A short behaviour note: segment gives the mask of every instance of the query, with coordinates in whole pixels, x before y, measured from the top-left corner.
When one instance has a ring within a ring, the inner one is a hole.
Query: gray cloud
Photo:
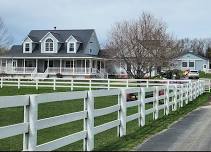
[[[209,0],[35,0],[15,0],[11,1],[5,0],[0,0],[0,15],[3,19],[14,39],[14,42],[18,44],[22,41],[30,30],[35,29],[52,29],[55,25],[59,29],[75,29],[92,28],[96,29],[97,34],[101,43],[105,42],[109,30],[114,23],[123,20],[136,18],[139,15],[144,11],[150,12],[159,18],[161,18],[167,23],[169,32],[171,32],[179,38],[184,37],[192,37],[190,38],[199,37],[211,37],[211,29],[210,11],[211,1]]]

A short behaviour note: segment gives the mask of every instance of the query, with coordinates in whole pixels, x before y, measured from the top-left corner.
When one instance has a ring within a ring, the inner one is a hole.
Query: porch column
[[[95,60],[95,68],[97,72],[97,62],[99,61]]]
[[[101,72],[101,59],[100,61],[100,74]]]
[[[49,66],[49,58],[48,61],[48,66],[47,69]]]
[[[81,73],[83,73],[83,60],[81,60]]]
[[[85,74],[87,74],[86,67],[86,58],[85,61]]]
[[[13,61],[13,57],[12,60],[12,73],[14,73]]]
[[[6,72],[7,70],[7,58],[6,60]]]
[[[62,59],[60,59],[60,73],[61,73],[62,61]]]
[[[89,74],[91,74],[92,64],[92,60],[90,58],[89,63]]]
[[[38,59],[36,59],[36,73],[38,73]]]
[[[25,73],[25,57],[24,59],[24,75]]]
[[[75,72],[75,61],[73,57],[73,76]]]

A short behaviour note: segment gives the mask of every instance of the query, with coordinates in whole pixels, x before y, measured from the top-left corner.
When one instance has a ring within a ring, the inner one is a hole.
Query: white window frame
[[[54,52],[54,40],[50,38],[47,38],[44,43],[44,44],[45,49],[44,47],[45,51],[46,52]],[[47,40],[51,40],[53,42],[47,42]],[[48,47],[46,47],[47,43],[48,45]],[[51,45],[52,45],[52,46],[51,47]],[[47,49],[48,49],[48,50],[47,51]],[[51,49],[52,49],[52,50],[51,51]]]
[[[69,45],[69,52],[75,52],[75,43],[74,42],[70,42]],[[73,50],[70,50],[71,47]],[[74,47],[71,46],[72,44],[73,46]]]
[[[76,43],[74,42],[68,42],[67,45],[67,53],[76,53]],[[74,45],[73,50],[74,51],[70,51],[70,45],[73,44]]]
[[[70,60],[65,60],[65,68],[71,68],[71,62]],[[70,66],[67,67],[67,62],[70,62],[69,66],[70,64]]]
[[[188,60],[188,67],[190,68],[194,68],[195,70],[195,61],[194,60],[190,60],[189,62]],[[190,62],[193,62],[194,66],[192,67],[190,67]]]
[[[182,68],[187,68],[189,67],[189,62],[187,61],[182,61]],[[187,66],[185,67],[183,65],[184,62],[186,62]]]
[[[24,46],[25,44],[25,48],[24,47],[25,52],[30,52],[30,43],[25,43]],[[27,47],[28,49],[27,51],[26,49]],[[26,46],[27,44],[28,46],[29,47]]]
[[[28,42],[24,42],[23,45],[23,53],[32,53],[32,43]],[[26,45],[29,45],[29,51],[26,51]]]

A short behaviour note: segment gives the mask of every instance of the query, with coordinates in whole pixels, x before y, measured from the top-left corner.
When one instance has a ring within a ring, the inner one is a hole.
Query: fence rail
[[[205,91],[205,81],[201,80],[182,84],[170,84],[162,86],[141,87],[131,88],[123,88],[106,90],[100,90],[78,91],[72,92],[52,93],[31,95],[4,97],[5,96],[0,97],[0,108],[23,106],[24,108],[24,122],[22,123],[0,127],[0,139],[9,137],[20,134],[24,134],[23,146],[23,150],[27,150],[48,151],[57,149],[80,140],[84,140],[84,150],[90,151],[94,149],[94,139],[96,134],[100,133],[112,128],[117,128],[119,137],[126,135],[127,122],[134,120],[137,120],[140,127],[145,125],[145,119],[147,115],[152,114],[154,120],[158,119],[160,110],[163,110],[165,115],[169,115],[169,112],[174,111],[195,99]],[[68,103],[76,99],[84,99],[84,110],[72,113],[42,119],[38,119],[38,108],[40,103],[54,102],[68,100]],[[39,145],[37,145],[37,132],[38,130],[55,126],[70,122],[76,121],[78,120],[83,120],[84,122],[83,130],[70,135]],[[95,109],[94,106],[96,97],[113,96],[113,95],[118,96],[118,103],[115,105],[99,109]],[[114,112],[118,112],[118,119],[96,126],[94,126],[96,117],[109,114]],[[138,106],[138,112],[128,116],[127,113],[127,108]],[[127,94],[132,93],[137,94],[137,100],[133,101],[128,101]],[[145,109],[145,105],[151,102],[153,106],[149,109]],[[148,93],[152,93],[152,96],[147,96]]]
[[[3,77],[1,78],[0,79],[0,87],[2,88],[5,86],[12,86],[20,88],[23,87],[34,87],[38,89],[42,87],[46,87],[53,88],[51,89],[55,90],[58,88],[70,88],[70,90],[73,90],[77,88],[85,88],[90,90],[95,89],[111,89],[125,87],[144,87],[157,86],[161,86],[171,84],[182,84],[191,82],[191,80],[165,80],[145,79],[78,79],[58,78],[44,78],[40,79],[18,78],[11,78]],[[206,91],[210,90],[210,85],[209,87],[207,82],[205,89],[206,87]]]

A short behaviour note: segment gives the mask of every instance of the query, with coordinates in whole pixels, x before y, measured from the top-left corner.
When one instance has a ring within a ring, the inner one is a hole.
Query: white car
[[[199,77],[199,72],[195,70],[190,71],[188,74],[188,78],[190,79],[194,79],[192,78],[198,79]]]

